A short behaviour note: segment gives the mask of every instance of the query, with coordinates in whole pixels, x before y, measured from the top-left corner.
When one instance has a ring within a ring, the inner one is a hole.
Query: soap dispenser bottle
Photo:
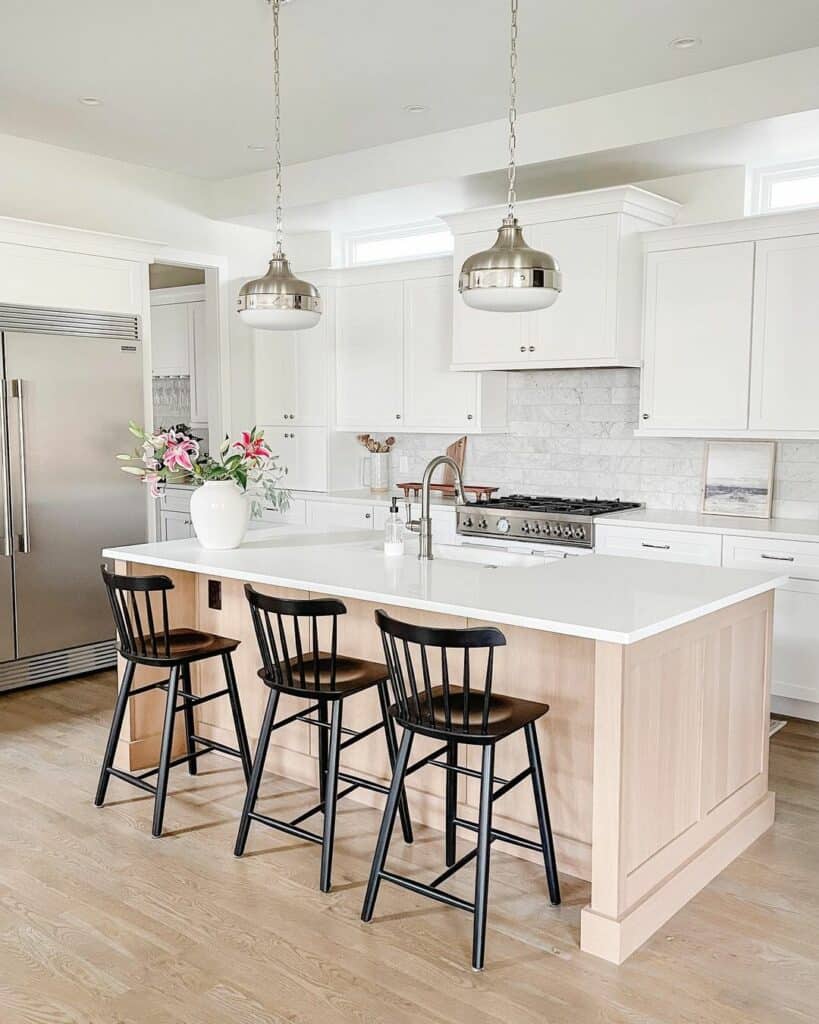
[[[401,556],[404,552],[404,525],[399,512],[397,499],[393,497],[385,524],[384,539],[384,552],[386,556]]]

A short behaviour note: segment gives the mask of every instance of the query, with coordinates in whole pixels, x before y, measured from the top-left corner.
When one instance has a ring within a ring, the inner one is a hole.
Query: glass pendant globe
[[[248,309],[239,311],[239,317],[242,322],[253,329],[290,331],[311,328],[317,325],[321,317],[320,312],[294,309]]]
[[[464,291],[462,295],[464,303],[471,308],[485,311],[512,312],[534,311],[547,308],[553,304],[561,293],[557,290],[548,288],[487,287]]]

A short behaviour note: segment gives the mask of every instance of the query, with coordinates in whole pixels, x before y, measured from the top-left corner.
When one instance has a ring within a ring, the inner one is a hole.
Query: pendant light
[[[321,317],[321,302],[318,290],[315,286],[294,276],[283,250],[281,133],[280,124],[279,10],[281,0],[266,0],[272,6],[273,26],[275,158],[275,251],[266,274],[243,285],[238,297],[238,315],[250,327],[266,330],[299,330],[315,326]]]
[[[546,308],[554,303],[562,288],[562,279],[557,262],[550,254],[533,249],[526,244],[515,214],[517,65],[518,0],[511,0],[510,101],[509,116],[508,209],[493,246],[468,258],[463,264],[459,279],[459,290],[465,303],[472,308],[490,311],[507,312],[530,311]]]

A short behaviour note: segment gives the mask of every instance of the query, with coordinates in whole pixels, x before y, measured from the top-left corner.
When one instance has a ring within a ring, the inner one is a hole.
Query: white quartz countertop
[[[787,581],[785,576],[772,573],[597,555],[571,558],[532,567],[496,567],[443,558],[420,562],[413,551],[395,559],[383,556],[381,535],[368,530],[326,531],[298,526],[279,526],[253,532],[238,549],[225,551],[204,550],[195,539],[144,544],[103,550],[104,557],[142,564],[424,610],[628,645],[761,593]]]
[[[607,514],[596,521],[596,526],[609,525],[676,530],[791,540],[819,542],[819,520],[804,520],[777,518],[767,519],[757,519],[745,517],[706,514],[694,512],[644,509]]]

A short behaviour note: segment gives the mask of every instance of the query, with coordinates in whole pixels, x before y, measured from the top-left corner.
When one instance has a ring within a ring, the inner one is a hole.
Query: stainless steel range
[[[596,517],[615,512],[641,508],[641,503],[592,499],[570,499],[547,496],[528,496],[515,494],[476,503],[458,504],[457,509],[457,532],[465,536],[525,541],[530,543],[547,544],[584,548],[594,548],[594,522]]]

